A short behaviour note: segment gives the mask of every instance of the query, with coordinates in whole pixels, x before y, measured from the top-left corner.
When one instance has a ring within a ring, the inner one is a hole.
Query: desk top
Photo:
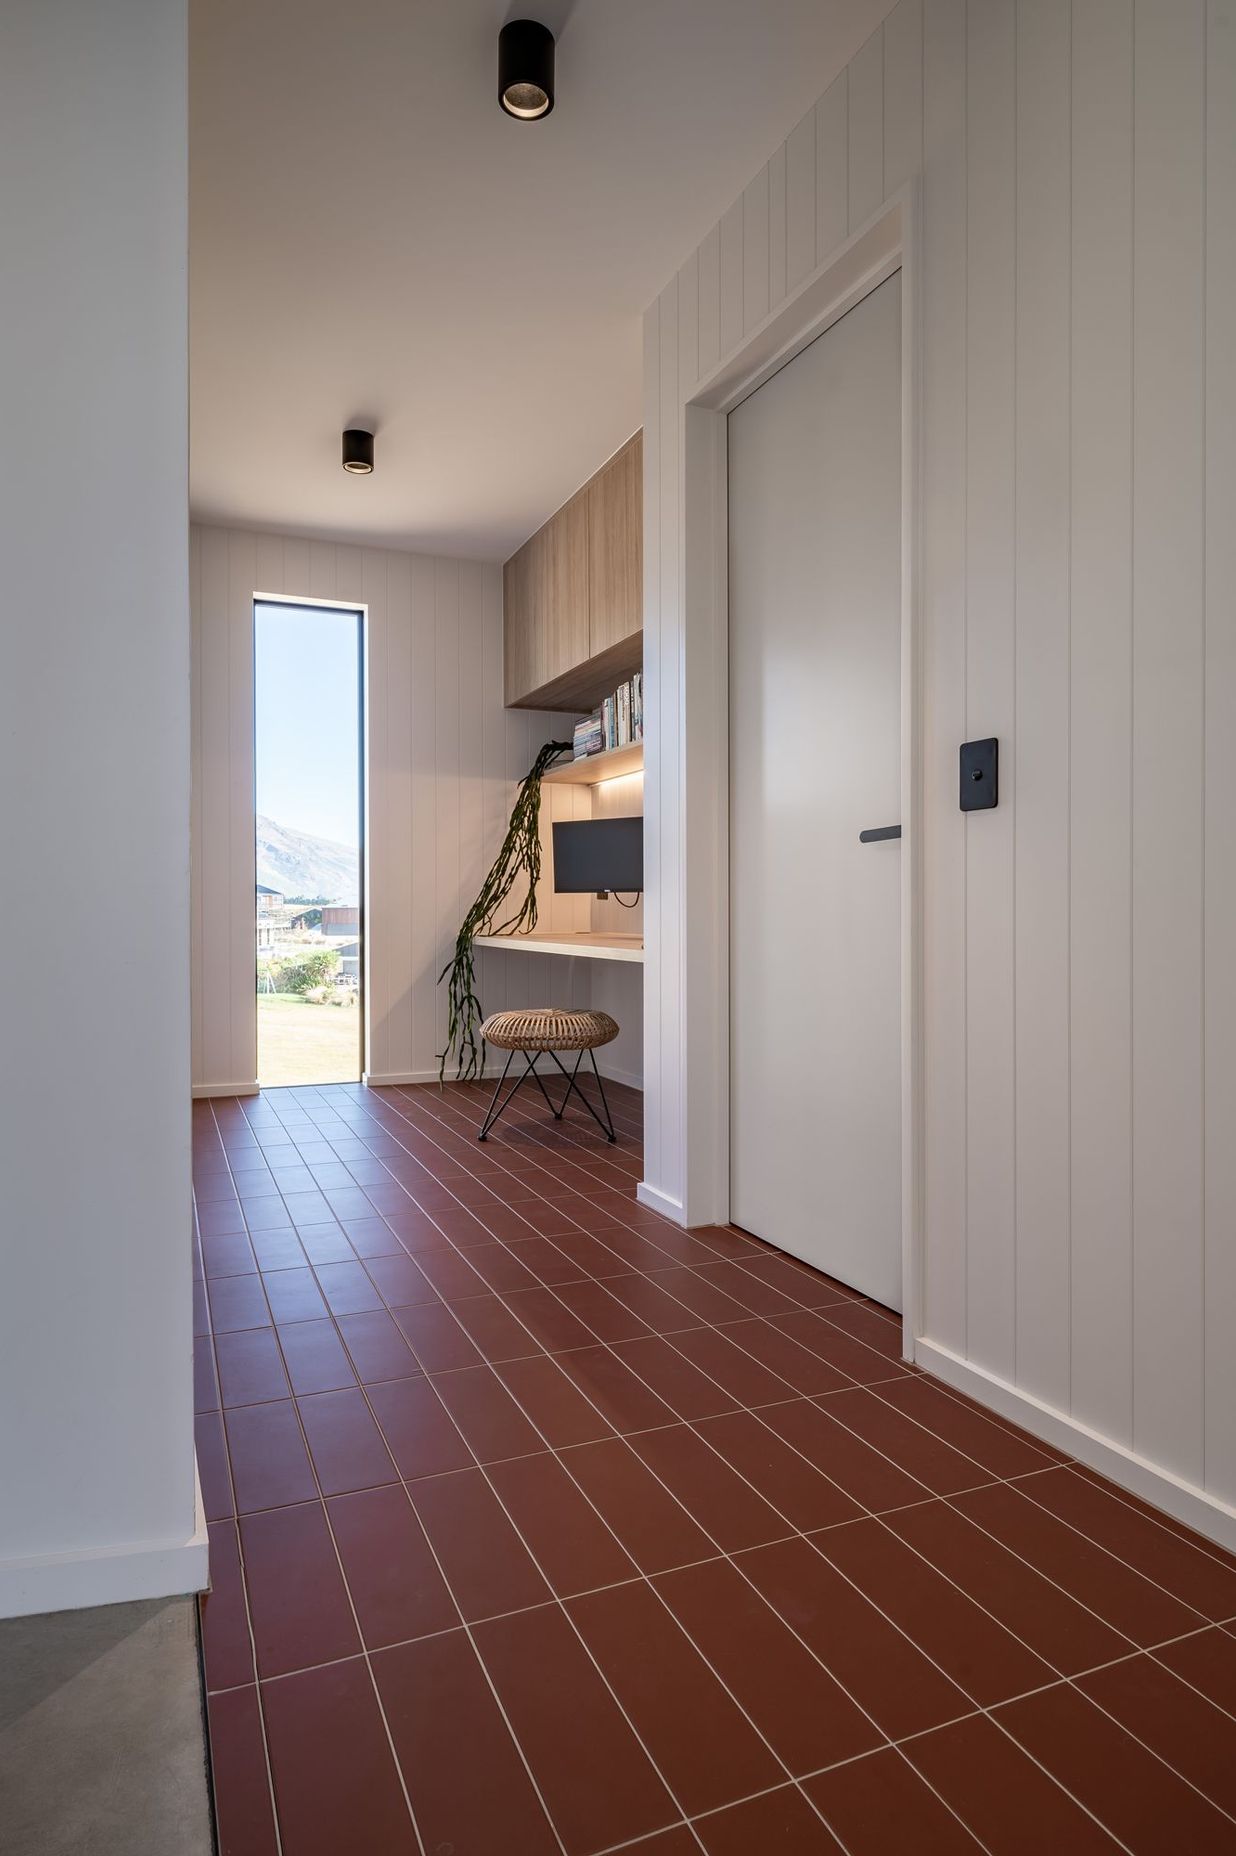
[[[643,963],[645,959],[642,936],[600,932],[560,932],[536,930],[530,933],[476,936],[473,945],[483,948],[496,948],[508,951],[562,954],[575,957]]]

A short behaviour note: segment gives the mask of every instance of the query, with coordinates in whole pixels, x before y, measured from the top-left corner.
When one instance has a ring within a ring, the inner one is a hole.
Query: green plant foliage
[[[303,995],[328,981],[339,967],[340,957],[337,951],[322,949],[308,952],[304,955],[278,964],[274,967],[276,990]]]
[[[473,943],[478,934],[529,931],[537,922],[536,890],[541,864],[539,825],[542,775],[557,759],[571,752],[571,743],[548,742],[541,748],[531,769],[521,784],[504,841],[475,901],[458,931],[453,958],[440,973],[437,984],[448,978],[448,1038],[440,1057],[439,1082],[445,1082],[447,1064],[454,1058],[457,1080],[470,1081],[483,1074],[485,1042],[480,1032],[484,1014],[475,987]],[[494,921],[522,871],[528,878],[528,891],[518,911],[494,926]]]

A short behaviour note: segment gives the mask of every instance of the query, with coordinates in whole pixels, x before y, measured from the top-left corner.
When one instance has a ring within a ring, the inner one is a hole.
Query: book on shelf
[[[628,681],[619,686],[616,692],[616,745],[620,747],[629,745],[632,739],[631,728],[631,687]]]
[[[643,740],[643,709],[642,672],[635,672],[632,677],[630,685],[631,701],[631,740],[636,743]]]
[[[604,700],[602,706],[603,737],[604,749],[610,750],[617,746],[616,701],[614,696],[607,696]]]
[[[583,758],[601,751],[604,745],[601,718],[599,714],[594,714],[575,724],[573,738],[573,754],[575,759]]]

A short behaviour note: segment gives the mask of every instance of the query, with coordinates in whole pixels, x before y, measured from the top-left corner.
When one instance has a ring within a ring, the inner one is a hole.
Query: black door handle
[[[861,831],[859,835],[859,843],[870,843],[896,839],[900,839],[902,835],[902,829],[899,824],[891,827],[877,828]]]

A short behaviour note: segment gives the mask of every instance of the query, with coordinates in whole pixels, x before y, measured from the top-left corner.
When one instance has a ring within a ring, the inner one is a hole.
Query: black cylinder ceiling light
[[[554,107],[554,80],[555,40],[549,28],[535,21],[523,19],[508,22],[500,31],[498,46],[498,91],[500,105],[507,114],[521,120],[537,120],[548,115]]]
[[[374,469],[374,435],[369,431],[358,428],[345,429],[342,435],[342,465],[345,472],[356,475],[371,474]]]

